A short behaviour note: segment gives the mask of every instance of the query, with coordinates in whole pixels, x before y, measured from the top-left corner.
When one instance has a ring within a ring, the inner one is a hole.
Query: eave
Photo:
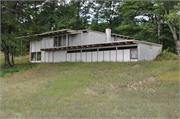
[[[79,45],[65,46],[58,47],[48,48],[41,48],[41,51],[50,51],[61,50],[74,49],[87,48],[98,47],[113,46],[120,45],[124,45],[137,44],[133,42],[135,41],[133,40],[125,40],[123,41],[119,41],[109,42],[103,43],[91,44]]]

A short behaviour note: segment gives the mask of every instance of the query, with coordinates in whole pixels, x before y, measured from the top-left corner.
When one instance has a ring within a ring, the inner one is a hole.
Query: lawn
[[[81,62],[71,63],[45,63],[33,64],[33,66],[29,68],[23,68],[18,72],[6,73],[1,79],[1,88],[0,92],[1,100],[1,104],[0,117],[3,118],[180,118],[179,91],[179,61],[173,60],[175,61],[150,61],[128,62],[123,63],[113,62],[101,62],[85,63]],[[22,66],[27,67],[23,64],[28,64],[28,56],[24,56],[22,65],[20,62],[20,58],[16,58],[15,64],[19,67]],[[1,70],[4,70],[3,63],[3,57],[1,53]]]

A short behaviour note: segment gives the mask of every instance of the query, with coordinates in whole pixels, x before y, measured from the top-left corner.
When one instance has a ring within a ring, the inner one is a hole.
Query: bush
[[[22,74],[23,70],[28,70],[29,68],[36,67],[37,64],[33,63],[34,64],[29,63],[25,63],[23,64],[16,65],[13,67],[6,67],[2,66],[1,69],[0,76],[2,77],[7,73],[21,72]]]
[[[161,53],[154,59],[157,61],[170,60],[179,60],[179,59],[178,55],[171,52],[169,52],[169,47],[168,49],[161,51]]]

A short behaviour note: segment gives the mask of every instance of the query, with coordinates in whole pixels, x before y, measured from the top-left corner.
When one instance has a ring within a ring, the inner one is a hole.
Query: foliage
[[[2,62],[3,60],[3,55],[1,52],[1,69],[0,76],[3,77],[6,75],[4,74],[11,73],[12,74],[16,72],[22,72],[29,69],[37,66],[37,64],[35,63],[31,63],[27,60],[29,60],[29,55],[24,54],[24,56],[22,58],[23,59],[21,64],[21,60],[20,62],[21,58],[20,55],[19,57],[17,56],[14,61],[15,61],[15,63],[14,67],[6,67],[4,66],[4,62]]]
[[[179,59],[178,55],[171,52],[169,52],[169,48],[166,50],[161,51],[159,55],[154,59],[157,61],[170,60],[179,60]]]
[[[121,34],[127,35],[138,38],[144,41],[147,41],[162,44],[163,46],[163,50],[168,48],[169,47],[171,52],[176,53],[177,53],[177,48],[176,50],[177,45],[175,45],[175,39],[179,36],[175,33],[178,33],[178,25],[177,18],[178,9],[177,5],[180,4],[176,1],[169,1],[165,2],[159,1],[124,1],[118,8],[122,15],[122,24],[117,27],[116,29],[120,35]],[[169,21],[171,21],[171,26],[173,23],[173,18],[175,18],[176,27],[176,31],[173,32],[174,35],[172,35],[172,30],[173,28],[171,29],[167,23]],[[165,6],[168,13],[166,16],[165,12]],[[144,19],[145,17],[149,19]],[[141,18],[137,18],[140,17],[141,15]]]
[[[31,35],[33,32],[31,28],[31,20],[30,16],[32,12],[30,7],[32,4],[32,2],[22,1],[24,2],[18,1],[3,1],[2,4],[2,9],[1,32],[2,37],[0,43],[1,41],[1,51],[4,52],[5,56],[5,61],[4,65],[8,67],[9,66],[13,67],[14,65],[14,61],[13,57],[21,55],[28,51],[29,43],[29,41],[28,40],[17,38],[20,36],[27,35]],[[10,64],[9,54],[11,54],[11,62]]]
[[[104,32],[107,27],[111,28],[112,33],[115,33],[129,36],[141,39],[141,40],[146,41],[162,44],[163,46],[163,50],[169,47],[169,51],[174,53],[178,53],[177,49],[179,26],[178,18],[179,10],[179,1],[124,1],[120,0],[116,1],[72,1],[61,0],[59,1],[2,1],[2,6],[1,35],[2,37],[0,42],[1,44],[1,49],[6,55],[5,66],[13,66],[13,56],[17,56],[21,55],[25,52],[29,51],[29,41],[24,39],[17,39],[17,37],[22,36],[32,36],[36,34],[63,29],[69,29],[76,30],[89,29]],[[11,55],[12,63],[10,63],[9,54]],[[38,40],[35,38],[31,38],[29,39]]]
[[[143,29],[139,26],[133,26],[130,24],[126,24],[128,25],[123,25],[116,28],[116,30],[120,32],[122,35],[126,35],[133,36],[142,30]]]
[[[179,18],[179,15],[180,15],[180,11],[179,11],[179,5],[178,5],[178,2],[175,2],[175,3],[174,2],[170,4],[174,4],[174,5],[172,5],[173,8],[170,8],[170,10],[169,10],[169,14],[165,14],[165,17],[166,17],[168,22],[170,22],[173,23],[174,22],[174,20],[176,21],[178,21]],[[179,25],[179,22],[176,22],[175,26],[178,28]],[[173,19],[175,19],[173,20]]]
[[[37,64],[25,63],[21,64],[23,65],[18,64],[20,65],[16,65],[12,68],[13,67],[1,67],[1,72],[0,76],[3,77],[5,77],[3,76],[7,73],[22,72],[24,71],[22,70],[28,70],[29,68],[36,67]]]

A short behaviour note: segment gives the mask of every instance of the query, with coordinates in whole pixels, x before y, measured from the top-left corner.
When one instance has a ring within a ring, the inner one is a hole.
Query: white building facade
[[[138,39],[126,36],[111,33],[111,29],[106,29],[106,33],[96,31],[88,30],[80,30],[78,31],[66,29],[62,30],[45,33],[39,34],[37,34],[37,37],[41,39],[40,41],[35,41],[31,40],[30,43],[30,54],[29,61],[33,63],[48,62],[53,62],[51,63],[60,62],[105,62],[103,61],[110,62],[127,62],[143,60],[152,60],[157,56],[160,51],[163,45],[142,41]]]

